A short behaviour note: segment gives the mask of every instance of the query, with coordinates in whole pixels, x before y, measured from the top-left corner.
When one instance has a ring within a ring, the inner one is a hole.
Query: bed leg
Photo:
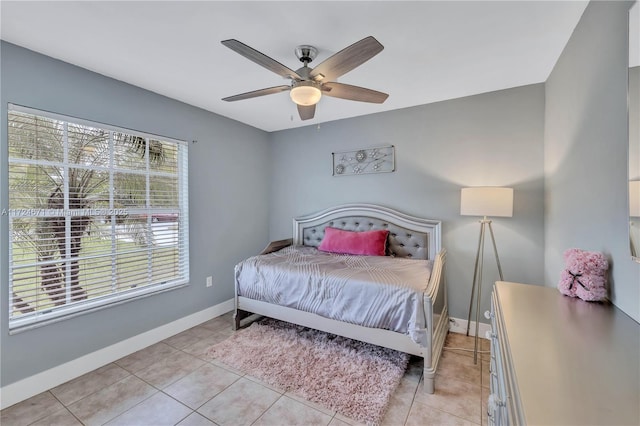
[[[248,317],[249,313],[248,312],[237,309],[236,310],[233,317],[234,318],[233,329],[235,331],[240,329],[241,324],[241,320],[247,317]]]
[[[235,331],[237,331],[240,327],[241,318],[240,311],[238,311],[236,310],[233,317],[234,318],[233,329]]]
[[[433,394],[435,390],[434,383],[434,377],[428,377],[425,373],[424,378],[424,392],[428,394]]]

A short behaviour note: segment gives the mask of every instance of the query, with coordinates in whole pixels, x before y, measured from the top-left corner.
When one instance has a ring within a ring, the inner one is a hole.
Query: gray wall
[[[590,2],[545,86],[546,105],[545,110],[545,263],[546,283],[554,286],[563,267],[562,252],[572,247],[605,252],[611,260],[611,301],[636,320],[640,320],[640,264],[632,262],[629,250],[627,196],[627,95],[626,91],[628,39],[627,30],[627,15],[631,2]]]
[[[505,279],[533,283],[543,283],[543,146],[544,86],[539,84],[405,109],[322,124],[319,128],[313,126],[271,133],[273,170],[270,188],[270,235],[273,240],[291,236],[292,218],[340,204],[358,202],[376,203],[392,207],[413,215],[438,219],[443,222],[443,245],[449,252],[446,269],[449,292],[449,308],[452,316],[466,319],[479,231],[478,218],[460,216],[460,187],[482,185],[511,186],[515,188],[514,218],[498,218],[494,220],[494,229]],[[386,145],[395,145],[397,170],[393,173],[332,177],[331,152]],[[497,269],[491,248],[487,241],[482,313],[488,308],[491,285],[497,278]]]
[[[1,385],[5,385],[230,299],[233,295],[233,267],[237,261],[260,250],[268,239],[268,222],[267,209],[255,209],[267,205],[269,164],[264,159],[269,157],[267,133],[141,89],[35,53],[8,43],[1,42],[1,127],[6,130],[8,102],[185,140],[199,142],[189,146],[190,195],[190,286],[128,303],[9,337],[5,314],[8,309],[7,216],[0,217],[0,309],[2,313],[0,356]],[[0,145],[0,175],[2,182],[7,182],[7,132],[2,130]],[[0,207],[8,208],[7,186],[3,184],[0,188]],[[206,275],[214,276],[214,288],[204,288]]]
[[[629,69],[629,158],[629,180],[640,180],[640,65]]]

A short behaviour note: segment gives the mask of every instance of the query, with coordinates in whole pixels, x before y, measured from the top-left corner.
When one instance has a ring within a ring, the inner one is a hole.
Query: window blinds
[[[188,231],[188,146],[185,142],[17,106],[10,104],[8,114],[9,208],[2,213],[9,216],[9,328],[14,331],[57,320],[133,298],[147,295],[186,284],[189,278]]]

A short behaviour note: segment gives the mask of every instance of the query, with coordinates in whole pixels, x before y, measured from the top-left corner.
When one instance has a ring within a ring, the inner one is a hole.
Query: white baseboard
[[[450,317],[450,326],[449,331],[455,333],[466,334],[467,330],[467,320]],[[486,338],[486,333],[491,331],[491,327],[490,324],[480,323],[478,333],[480,338]],[[469,332],[469,336],[475,336],[475,321],[471,321]]]
[[[230,299],[219,304],[119,342],[60,365],[0,388],[0,410],[8,407],[110,363],[130,354],[225,313],[234,309],[234,299]]]

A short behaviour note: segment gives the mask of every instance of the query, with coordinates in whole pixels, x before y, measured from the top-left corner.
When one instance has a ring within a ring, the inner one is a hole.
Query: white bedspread
[[[315,248],[303,246],[291,246],[273,253],[251,257],[235,266],[235,275],[238,295],[253,299],[314,313],[328,318],[373,328],[385,329],[409,335],[417,343],[426,347],[425,313],[423,303],[423,293],[427,288],[433,261],[374,256],[355,256],[324,253]]]

